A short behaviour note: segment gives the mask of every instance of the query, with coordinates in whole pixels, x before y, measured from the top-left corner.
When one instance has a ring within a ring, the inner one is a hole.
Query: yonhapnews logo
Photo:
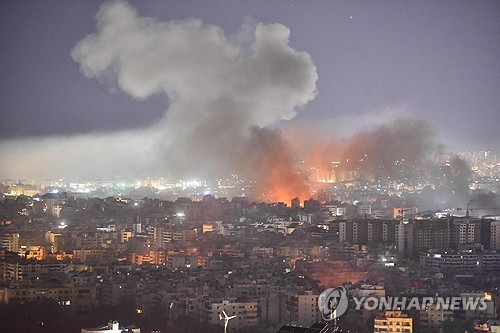
[[[492,301],[490,297],[480,296],[464,296],[442,297],[393,297],[389,296],[383,297],[352,297],[356,310],[400,310],[404,311],[415,310],[424,310],[432,306],[439,310],[475,310],[483,311],[488,309],[488,301]],[[327,289],[321,293],[318,299],[318,306],[324,320],[330,321],[339,317],[346,313],[349,305],[349,301],[347,291],[344,287],[337,287]]]
[[[383,297],[379,298],[375,297],[353,297],[356,310],[402,310],[404,311],[415,310],[419,311],[424,310],[432,306],[439,310],[473,310],[485,311],[488,307],[485,297],[455,296],[453,297]]]
[[[341,316],[347,311],[348,305],[347,290],[343,287],[337,287],[333,288],[329,288],[322,292],[318,298],[318,306],[322,314],[323,319],[326,321],[331,321]]]

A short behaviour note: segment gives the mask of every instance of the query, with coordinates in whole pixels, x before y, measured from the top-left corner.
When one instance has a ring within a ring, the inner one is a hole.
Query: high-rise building
[[[451,218],[449,223],[450,233],[450,247],[453,249],[469,249],[474,248],[481,245],[481,230],[482,220],[477,218],[465,217],[461,217],[459,218]]]
[[[414,247],[413,243],[414,239],[414,224],[407,220],[402,220],[398,222],[395,228],[395,236],[397,248],[400,255],[406,258],[414,256]]]
[[[417,253],[431,249],[447,249],[449,246],[449,238],[448,221],[445,219],[429,219],[427,220],[415,220],[410,222],[413,224],[413,233],[414,241],[413,239],[414,253]]]
[[[291,200],[291,208],[293,209],[300,208],[300,199],[297,197],[295,197],[295,198]]]
[[[490,222],[490,249],[493,250],[500,250],[500,220],[494,220]]]
[[[18,252],[20,248],[20,235],[17,233],[10,233],[8,234],[4,234],[4,235],[1,239],[1,246],[9,251],[14,252]]]
[[[261,325],[265,325],[269,326],[283,322],[285,317],[286,309],[286,295],[275,294],[267,292],[267,294],[261,296],[257,299],[258,303],[258,307],[260,315],[260,321]]]
[[[491,250],[495,251],[500,249],[500,219],[497,217],[490,217],[486,218],[481,218],[481,244],[483,248],[487,250]]]
[[[395,243],[395,228],[398,221],[394,220],[368,219],[354,219],[350,220],[339,222],[339,238],[340,242],[346,242],[352,244],[365,245],[371,243]]]
[[[305,294],[299,295],[294,295],[290,297],[287,303],[287,309],[290,314],[290,318],[293,323],[297,325],[304,326],[310,326],[317,322],[321,321],[321,315],[318,306],[318,296],[311,291],[306,291]]]

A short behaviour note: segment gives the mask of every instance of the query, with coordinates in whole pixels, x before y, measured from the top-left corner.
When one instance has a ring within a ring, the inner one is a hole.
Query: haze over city
[[[0,2],[0,212],[0,332],[161,333],[282,333],[289,332],[344,333],[500,333],[500,127],[500,1],[479,0],[366,1],[250,0],[69,0],[41,1],[9,0]]]
[[[467,1],[437,4],[433,2],[397,4],[385,1],[374,3],[338,3],[322,2],[310,7],[304,2],[275,2],[266,4],[173,2],[79,2],[75,4],[63,1],[52,5],[7,2],[2,5],[2,38],[7,50],[2,56],[2,114],[0,150],[2,165],[0,177],[15,179],[107,179],[123,177],[213,178],[236,174],[272,187],[277,175],[293,180],[299,161],[311,159],[322,146],[329,155],[348,158],[360,136],[375,135],[380,128],[400,126],[404,129],[369,149],[380,160],[381,151],[392,151],[387,142],[399,144],[399,136],[408,136],[413,145],[401,145],[396,159],[405,157],[408,149],[413,162],[438,152],[472,150],[499,150],[496,121],[499,115],[498,76],[498,3],[485,1],[478,4]],[[298,184],[298,194],[305,190]]]

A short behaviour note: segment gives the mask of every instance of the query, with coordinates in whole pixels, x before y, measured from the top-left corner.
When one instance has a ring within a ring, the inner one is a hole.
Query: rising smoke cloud
[[[146,130],[74,137],[45,139],[44,144],[32,146],[30,141],[22,144],[31,147],[27,152],[20,149],[21,142],[11,141],[0,143],[0,152],[10,166],[7,170],[16,173],[12,161],[23,159],[27,162],[35,153],[39,158],[27,171],[35,175],[51,160],[62,164],[47,176],[67,177],[74,175],[95,177],[95,171],[101,169],[102,178],[114,173],[125,174],[145,170],[155,174],[173,177],[215,177],[231,173],[241,173],[267,188],[257,188],[257,193],[267,193],[269,200],[281,199],[274,195],[271,176],[279,174],[285,177],[290,174],[289,181],[297,181],[291,188],[305,189],[305,184],[300,177],[294,177],[293,168],[282,168],[291,165],[293,157],[287,149],[281,149],[279,155],[274,152],[285,145],[280,134],[275,128],[280,121],[292,119],[298,110],[315,97],[317,76],[316,68],[309,54],[292,49],[289,45],[290,30],[282,24],[254,24],[253,29],[253,41],[245,45],[231,41],[218,26],[205,24],[197,18],[165,22],[139,16],[136,10],[123,0],[103,4],[97,15],[97,31],[81,40],[70,53],[85,76],[107,82],[115,82],[119,89],[142,101],[155,94],[166,94],[169,101],[168,109],[159,123]],[[244,28],[248,33],[248,23]]]
[[[255,198],[270,202],[287,201],[294,197],[309,198],[310,192],[304,173],[297,170],[296,156],[298,143],[303,142],[310,148],[314,147],[307,160],[317,167],[328,170],[334,160],[342,162],[337,170],[338,181],[351,176],[354,171],[359,179],[372,180],[383,178],[400,179],[418,174],[439,147],[429,124],[410,117],[405,105],[394,106],[364,115],[358,119],[335,118],[336,127],[323,120],[324,129],[316,124],[307,130],[301,122],[297,137],[282,134],[277,129],[278,123],[294,118],[299,110],[316,96],[317,75],[315,66],[309,54],[292,49],[289,45],[290,30],[282,24],[265,24],[247,21],[236,35],[228,36],[218,27],[194,18],[165,22],[143,17],[125,1],[104,3],[96,17],[96,32],[84,37],[70,53],[85,76],[114,86],[140,101],[157,94],[165,94],[170,102],[162,119],[150,128],[64,137],[52,137],[5,141],[0,143],[0,177],[24,178],[37,176],[43,178],[109,179],[130,176],[157,176],[185,178],[216,178],[235,173],[247,179],[256,181]],[[300,137],[304,132],[319,133],[316,137]]]
[[[441,146],[436,140],[432,128],[427,122],[409,117],[394,119],[383,124],[379,124],[373,128],[360,131],[351,136],[339,138],[337,137],[316,146],[309,158],[317,166],[324,169],[330,169],[333,162],[339,163],[336,168],[338,180],[353,177],[352,173],[356,174],[357,178],[368,180],[385,179],[390,178],[395,179],[402,179],[411,175],[417,175],[416,171],[432,163],[433,155],[438,152]]]

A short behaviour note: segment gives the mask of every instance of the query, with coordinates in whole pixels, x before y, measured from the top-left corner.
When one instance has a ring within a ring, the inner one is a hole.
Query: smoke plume
[[[247,167],[242,165],[241,168],[245,174],[253,174],[257,182],[254,189],[256,197],[269,202],[288,202],[293,198],[297,196],[307,198],[310,194],[310,190],[308,185],[306,176],[297,169],[297,162],[293,157],[294,155],[288,142],[284,140],[278,131],[267,128],[261,128],[255,127],[252,132],[251,139],[248,143],[248,149],[254,152],[250,155],[255,159],[248,162]],[[246,159],[239,160],[245,163]]]
[[[73,176],[76,168],[79,176],[95,176],[95,171],[101,169],[101,175],[135,173],[139,168],[152,174],[173,177],[216,177],[230,173],[241,173],[267,188],[257,191],[267,192],[269,200],[278,200],[275,182],[282,183],[286,180],[288,187],[303,190],[306,185],[301,177],[296,177],[292,165],[293,157],[275,127],[280,121],[292,119],[298,110],[315,97],[317,76],[315,66],[309,54],[292,49],[289,45],[290,30],[282,24],[254,24],[253,29],[253,40],[248,44],[234,42],[218,27],[192,18],[183,20],[163,22],[141,16],[126,2],[117,1],[104,4],[96,16],[97,31],[81,40],[70,53],[85,76],[114,84],[123,91],[140,100],[145,99],[155,94],[167,94],[169,105],[162,120],[151,128],[139,131],[127,131],[107,135],[44,139],[44,144],[32,146],[33,140],[23,144],[33,148],[23,152],[19,149],[20,143],[15,141],[5,142],[0,145],[0,153],[8,155],[10,161],[38,154],[40,162],[23,171],[38,174],[46,162],[52,160],[59,165],[50,176]],[[244,30],[248,36],[248,24]]]
[[[338,180],[356,178],[368,180],[385,179],[390,178],[395,179],[403,179],[415,174],[415,172],[428,164],[431,157],[439,148],[429,124],[423,121],[410,118],[399,118],[371,129],[359,132],[350,137],[344,138],[335,138],[326,144],[319,145],[312,153],[310,158],[314,165],[328,171],[334,165]]]
[[[335,166],[336,180],[351,179],[377,180],[384,179],[407,181],[418,176],[439,146],[428,123],[408,117],[404,107],[391,108],[356,121],[335,119],[342,122],[344,131],[334,128],[332,133],[321,131],[320,135],[293,141],[285,138],[277,128],[280,122],[292,119],[302,107],[315,98],[317,75],[316,68],[309,54],[292,49],[289,44],[290,30],[282,24],[265,24],[247,21],[238,34],[228,35],[220,28],[193,18],[163,22],[141,16],[125,1],[114,1],[103,4],[96,16],[96,31],[80,40],[70,53],[84,76],[112,86],[141,101],[157,94],[167,95],[168,103],[163,118],[150,128],[108,133],[5,141],[0,143],[1,177],[29,177],[35,175],[45,178],[109,179],[124,176],[152,176],[172,178],[218,178],[233,174],[254,182],[255,197],[268,202],[287,201],[294,197],[307,198],[311,195],[304,170],[299,170],[295,155],[298,142],[304,142],[313,152],[304,159],[319,169],[330,170]],[[316,126],[308,131],[302,128],[296,132],[316,132]]]

